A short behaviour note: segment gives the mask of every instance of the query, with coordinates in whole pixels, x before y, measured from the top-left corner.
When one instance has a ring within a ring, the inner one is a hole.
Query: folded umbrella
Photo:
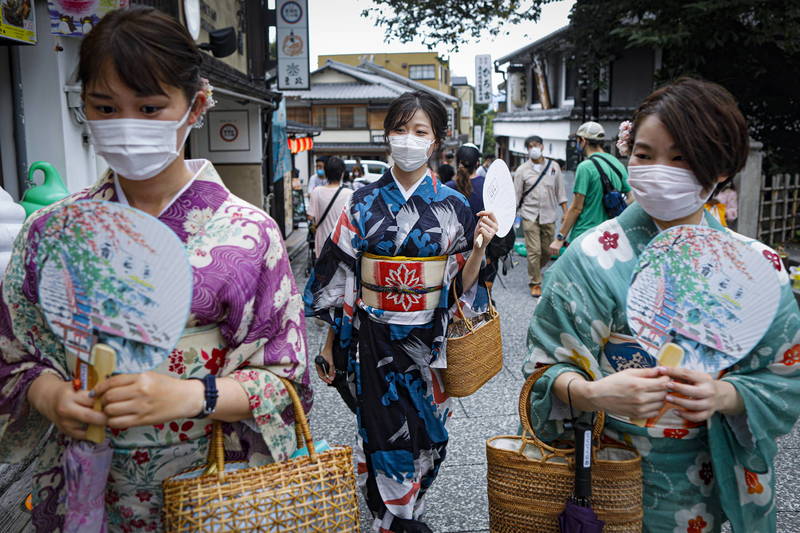
[[[573,495],[567,503],[565,509],[559,516],[559,524],[561,533],[602,533],[605,523],[598,519],[591,507],[591,471],[592,449],[592,428],[588,423],[575,421],[573,425],[575,433],[575,487]]]
[[[105,506],[105,491],[113,453],[109,440],[105,440],[102,444],[96,444],[85,441],[75,441],[67,447],[64,457],[64,473],[67,498],[66,504],[67,510],[64,521],[63,533],[106,533]]]

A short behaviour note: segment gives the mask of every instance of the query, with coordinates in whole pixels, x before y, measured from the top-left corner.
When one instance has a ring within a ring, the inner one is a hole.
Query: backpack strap
[[[316,224],[316,226],[320,226],[325,219],[336,200],[336,199],[344,187],[345,186],[340,186],[337,190],[320,219]]]
[[[592,162],[597,169],[600,175],[605,195],[612,191],[615,191],[616,189],[610,181],[607,175],[597,160],[598,156],[593,155],[587,159]]]
[[[517,206],[517,210],[520,209],[526,197],[540,182],[546,174],[550,167],[552,163],[552,159],[547,158],[547,163],[545,167],[538,177],[534,184],[530,188],[523,192],[521,196]]]

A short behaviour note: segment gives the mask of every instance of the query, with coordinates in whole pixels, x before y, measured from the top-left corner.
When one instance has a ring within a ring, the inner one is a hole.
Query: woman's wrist
[[[713,382],[716,392],[717,406],[717,410],[720,414],[732,416],[739,415],[744,413],[744,403],[735,386],[727,380],[716,380]]]
[[[197,379],[187,379],[185,380],[179,380],[181,387],[181,396],[184,400],[181,418],[192,418],[201,413],[204,407],[205,393],[205,387],[202,381]]]
[[[49,372],[44,372],[37,377],[30,385],[27,392],[27,398],[28,402],[33,408],[52,422],[54,419],[54,414],[51,407],[55,404],[54,399],[55,395],[60,394],[62,389],[67,383],[58,376]]]

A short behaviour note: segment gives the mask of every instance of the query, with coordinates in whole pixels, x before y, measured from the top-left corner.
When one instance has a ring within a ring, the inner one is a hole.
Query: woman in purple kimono
[[[167,360],[152,372],[114,376],[92,392],[103,400],[103,412],[94,412],[89,391],[73,389],[74,360],[48,328],[38,305],[37,239],[52,210],[47,208],[29,218],[16,242],[0,300],[0,461],[18,461],[41,441],[52,423],[56,428],[39,452],[32,487],[33,523],[38,531],[60,531],[64,524],[65,507],[64,451],[71,442],[85,438],[87,424],[106,424],[114,455],[105,493],[108,531],[153,531],[161,529],[161,481],[167,477],[204,463],[212,421],[223,421],[229,459],[247,460],[252,465],[287,459],[296,448],[291,401],[278,376],[295,382],[308,409],[311,398],[308,376],[303,308],[279,230],[268,214],[232,195],[208,160],[183,160],[183,143],[212,102],[209,85],[200,78],[201,53],[179,22],[151,8],[113,11],[82,42],[79,69],[87,118],[96,150],[111,168],[96,184],[61,201],[58,206],[85,199],[125,203],[153,215],[170,228],[184,244],[193,272],[194,284],[190,318],[183,338]],[[204,401],[215,388],[219,392],[215,407]]]

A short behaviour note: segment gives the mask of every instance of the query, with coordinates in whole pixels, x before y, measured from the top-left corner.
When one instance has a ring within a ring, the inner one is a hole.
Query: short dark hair
[[[438,166],[437,171],[440,181],[445,182],[450,181],[455,175],[455,170],[453,166],[445,163]]]
[[[342,179],[346,168],[345,163],[339,157],[331,156],[325,162],[325,171],[326,179],[330,182],[336,182]]]
[[[444,141],[448,123],[447,111],[442,103],[435,97],[425,92],[418,91],[404,93],[391,102],[384,121],[384,134],[387,138],[389,133],[408,123],[411,118],[417,110],[422,110],[430,119],[436,144]]]
[[[535,142],[543,145],[543,140],[540,136],[534,135],[530,136],[525,139],[525,148],[529,148],[531,144]]]
[[[147,7],[137,7],[111,11],[87,34],[80,46],[78,74],[85,92],[91,83],[97,82],[103,68],[108,64],[112,65],[123,83],[138,93],[145,95],[164,95],[162,84],[180,88],[191,103],[201,84],[200,75],[202,55],[191,36],[178,20],[156,9]]]
[[[644,118],[656,114],[671,136],[699,182],[707,190],[714,189],[720,176],[731,178],[745,166],[749,149],[749,140],[747,123],[731,93],[718,84],[687,77],[682,77],[656,90],[644,100],[634,114],[631,136],[631,149],[635,143],[636,133]]]

